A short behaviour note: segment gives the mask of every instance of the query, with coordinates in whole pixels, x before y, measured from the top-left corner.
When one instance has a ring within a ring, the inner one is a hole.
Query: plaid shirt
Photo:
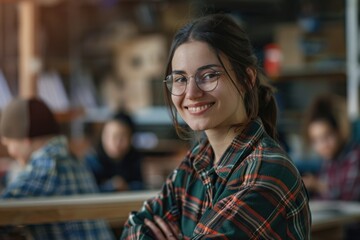
[[[323,194],[315,197],[325,200],[333,200],[356,201],[360,201],[360,149],[359,145],[353,143],[346,146],[337,158],[329,161],[324,161],[322,169],[320,172],[320,179],[326,183],[328,190]]]
[[[154,198],[147,201],[139,212],[130,214],[122,235],[122,239],[153,239],[151,231],[144,225],[144,217],[152,220],[153,215],[158,215],[167,221],[177,222],[185,239],[310,239],[311,214],[309,209],[307,193],[300,176],[296,168],[276,142],[265,133],[262,122],[258,119],[249,124],[243,132],[236,137],[223,155],[218,164],[213,164],[213,151],[207,140],[192,149],[178,168],[169,176],[160,193]]]
[[[45,146],[33,153],[25,169],[2,193],[1,198],[18,198],[52,196],[57,196],[93,193],[97,192],[96,184],[93,178],[84,166],[70,155],[68,150],[66,138],[60,136],[52,139]],[[60,239],[73,240],[91,240],[115,239],[104,221],[85,221],[44,224],[33,225],[29,225],[27,229],[33,239],[46,240]]]

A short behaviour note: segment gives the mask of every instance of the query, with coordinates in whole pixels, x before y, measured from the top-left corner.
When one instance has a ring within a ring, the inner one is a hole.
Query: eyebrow
[[[209,65],[205,65],[198,68],[196,72],[207,69],[214,67],[222,67],[218,64],[207,64]],[[182,70],[174,70],[170,73],[181,74],[185,74],[186,72]]]

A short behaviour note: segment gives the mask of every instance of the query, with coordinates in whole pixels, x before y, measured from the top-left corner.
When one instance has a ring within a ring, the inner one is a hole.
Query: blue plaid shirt
[[[96,184],[92,176],[85,167],[75,158],[69,152],[66,138],[62,136],[58,136],[51,139],[45,146],[33,153],[25,169],[4,191],[1,196],[3,198],[16,198],[71,195],[95,193],[98,191]],[[89,239],[98,240],[115,239],[105,222],[101,220],[91,221],[75,221],[58,223],[29,225],[28,229],[33,238],[44,240],[48,239],[85,240]]]

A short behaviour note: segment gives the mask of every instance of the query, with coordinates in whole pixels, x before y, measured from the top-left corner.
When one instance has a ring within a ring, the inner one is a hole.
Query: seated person
[[[304,174],[303,178],[305,185],[314,198],[329,200],[360,201],[360,148],[358,144],[350,140],[350,123],[347,117],[346,106],[345,100],[338,96],[330,95],[322,95],[315,99],[309,109],[306,117],[305,126],[305,140],[324,161],[318,177],[312,174]]]
[[[59,127],[53,114],[43,101],[34,98],[28,100],[17,98],[10,102],[2,112],[0,122],[0,129],[1,141],[6,147],[10,156],[17,160],[24,168],[14,181],[9,184],[1,194],[1,199],[26,198],[34,197],[57,196],[97,193],[98,189],[92,175],[81,162],[76,159],[69,151],[67,141],[64,136],[59,135]],[[115,239],[105,222],[101,220],[87,220],[85,221],[77,221],[31,225],[27,226],[27,230],[33,239],[51,240],[56,239]]]
[[[123,112],[119,112],[113,116],[113,118],[106,122],[102,130],[100,142],[95,150],[86,155],[85,160],[86,164],[90,168],[94,175],[101,191],[106,192],[111,192],[129,190],[138,190],[143,189],[143,181],[141,169],[141,165],[142,155],[132,146],[132,138],[134,130],[134,124],[130,116]]]

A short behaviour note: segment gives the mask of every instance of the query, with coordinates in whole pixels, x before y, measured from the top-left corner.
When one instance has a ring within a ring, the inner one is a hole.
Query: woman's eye
[[[218,76],[217,72],[210,72],[212,73],[207,73],[203,75],[201,79],[203,80],[201,81],[210,81],[216,79]]]
[[[187,81],[186,77],[182,76],[177,76],[173,78],[173,81],[176,83],[186,83]]]

